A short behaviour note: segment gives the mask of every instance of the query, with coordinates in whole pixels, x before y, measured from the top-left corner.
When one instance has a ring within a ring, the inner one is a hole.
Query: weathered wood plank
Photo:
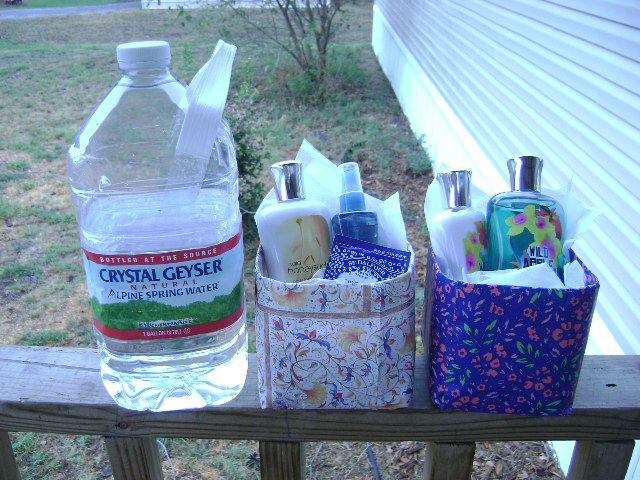
[[[442,443],[428,442],[425,454],[424,480],[467,480],[471,477],[476,443]]]
[[[286,441],[326,441],[335,440],[402,441],[407,440],[451,442],[566,439],[583,440],[619,440],[640,438],[640,356],[587,357],[584,362],[573,415],[565,417],[524,417],[439,411],[427,406],[425,358],[417,358],[415,394],[415,405],[412,409],[375,411],[317,410],[261,410],[258,401],[255,355],[251,355],[250,368],[245,388],[237,398],[223,406],[189,411],[158,413],[127,411],[114,404],[101,384],[96,351],[84,349],[2,346],[0,350],[0,429],[11,431],[30,431],[121,436],[153,436]]]
[[[0,431],[0,479],[7,480],[20,480],[20,476],[15,457],[10,438],[7,431]]]
[[[115,480],[163,480],[163,476],[160,456],[156,440],[152,437],[138,438],[123,438],[105,437],[105,443]]]
[[[261,480],[301,480],[305,477],[304,445],[299,442],[279,442],[261,441],[259,444],[259,449],[261,476]]]
[[[624,480],[633,453],[635,442],[631,441],[606,442],[590,441],[580,441],[576,443],[567,478],[567,480]]]

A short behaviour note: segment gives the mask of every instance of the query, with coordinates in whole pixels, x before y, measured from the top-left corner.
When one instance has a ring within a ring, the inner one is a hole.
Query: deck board
[[[165,413],[135,412],[120,408],[111,400],[101,384],[97,352],[91,349],[11,346],[0,346],[0,430],[145,437],[151,436],[288,441],[396,441],[413,440],[445,442],[533,440],[619,440],[640,439],[640,356],[589,356],[585,358],[574,405],[574,415],[563,417],[525,417],[491,414],[448,412],[428,407],[424,358],[418,356],[414,407],[410,409],[371,411],[327,410],[260,410],[257,388],[256,355],[250,355],[250,367],[245,387],[236,399],[220,407]]]

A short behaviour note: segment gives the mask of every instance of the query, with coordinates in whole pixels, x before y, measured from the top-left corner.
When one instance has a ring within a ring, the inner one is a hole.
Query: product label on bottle
[[[283,254],[282,258],[286,271],[286,282],[299,282],[311,278],[315,272],[325,267],[329,254],[329,228],[326,219],[319,215],[308,215],[286,220],[278,226],[277,234]]]
[[[513,263],[516,267],[521,268],[543,263],[547,263],[553,268],[557,268],[563,264],[562,245],[562,223],[555,210],[544,206],[534,205],[528,205],[522,211],[506,218],[505,222],[508,228],[507,235],[517,260]]]
[[[243,316],[244,303],[242,271],[244,258],[242,236],[241,232],[222,243],[195,249],[143,254],[99,254],[84,249],[84,263],[95,327],[105,336],[121,340],[146,340],[184,337],[217,331],[231,326]]]
[[[467,233],[463,240],[465,256],[465,268],[468,273],[472,273],[481,270],[484,264],[486,257],[487,242],[486,225],[484,221],[477,221],[475,224],[475,230]]]

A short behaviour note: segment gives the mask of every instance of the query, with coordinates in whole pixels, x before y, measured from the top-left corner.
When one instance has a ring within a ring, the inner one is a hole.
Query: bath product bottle
[[[275,184],[275,191],[278,203],[265,207],[256,213],[255,218],[264,255],[269,277],[283,282],[292,283],[310,279],[316,271],[325,267],[330,252],[329,226],[330,212],[322,202],[305,198],[301,161],[283,161],[270,166]]]
[[[340,213],[334,216],[331,222],[332,232],[332,237],[338,234],[375,244],[378,244],[378,222],[376,212],[366,211],[364,194],[362,188],[358,164],[354,162],[350,162],[339,165],[342,175],[342,193],[340,197]]]
[[[77,214],[91,309],[101,362],[101,375],[104,385],[117,404],[128,409],[162,411],[221,404],[234,398],[243,387],[248,364],[243,291],[243,247],[238,197],[237,166],[233,139],[226,121],[220,127],[203,182],[186,175],[178,179],[172,178],[177,138],[185,117],[185,87],[169,72],[170,48],[165,41],[148,41],[123,44],[117,47],[117,61],[124,75],[92,113],[68,150],[68,167],[71,195]]]
[[[461,279],[463,271],[471,273],[481,269],[486,257],[486,245],[485,214],[471,207],[470,192],[471,170],[446,172],[437,175],[437,179],[440,183],[445,197],[447,208],[433,217],[430,227],[430,234],[432,245],[445,274],[454,279]]]
[[[533,156],[521,156],[507,161],[510,177],[511,191],[494,196],[487,205],[488,249],[489,253],[488,270],[522,268],[546,262],[559,272],[565,263],[562,247],[565,218],[562,206],[554,199],[540,192],[543,160]]]

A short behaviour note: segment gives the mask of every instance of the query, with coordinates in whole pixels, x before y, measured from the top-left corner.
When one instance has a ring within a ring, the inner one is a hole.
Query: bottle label
[[[279,224],[276,230],[282,253],[282,259],[286,272],[286,282],[298,282],[310,279],[315,272],[325,267],[329,256],[329,227],[325,218],[319,215],[308,215],[285,220]]]
[[[468,273],[472,273],[480,270],[483,268],[486,258],[487,241],[486,228],[486,223],[483,221],[477,221],[475,224],[475,230],[467,233],[463,240],[465,255],[465,268]]]
[[[242,236],[241,232],[222,243],[195,249],[143,254],[99,254],[84,249],[84,263],[95,327],[105,336],[120,340],[150,340],[183,337],[214,332],[231,326],[243,316],[244,304],[242,271],[244,258]]]
[[[505,221],[508,228],[507,234],[516,257],[514,264],[518,269],[542,263],[547,263],[553,268],[558,268],[563,265],[562,242],[562,222],[555,209],[539,205],[528,205],[520,212],[508,217]]]

